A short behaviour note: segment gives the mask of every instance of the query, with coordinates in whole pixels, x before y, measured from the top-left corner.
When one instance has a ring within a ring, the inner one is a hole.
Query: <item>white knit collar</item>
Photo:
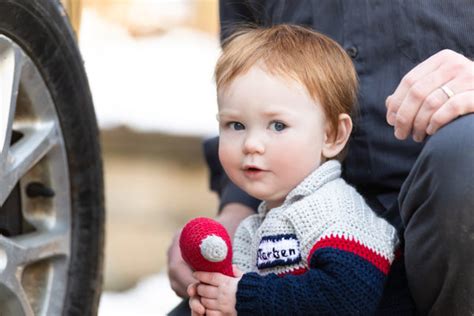
[[[292,190],[288,194],[285,199],[282,205],[276,208],[285,208],[289,205],[313,193],[325,184],[331,181],[340,177],[341,173],[341,165],[339,161],[335,160],[329,160],[320,166],[310,174]],[[264,201],[259,205],[258,212],[261,216],[268,212],[267,207],[267,203]]]

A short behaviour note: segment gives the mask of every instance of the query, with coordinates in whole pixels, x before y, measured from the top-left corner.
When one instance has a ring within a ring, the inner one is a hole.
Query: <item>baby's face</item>
[[[249,194],[268,203],[270,208],[280,205],[288,193],[322,163],[322,149],[326,136],[327,124],[323,110],[320,104],[311,98],[304,87],[295,81],[288,80],[268,74],[258,66],[253,66],[247,73],[236,78],[226,89],[218,92],[220,134],[219,155],[223,167],[233,182]]]

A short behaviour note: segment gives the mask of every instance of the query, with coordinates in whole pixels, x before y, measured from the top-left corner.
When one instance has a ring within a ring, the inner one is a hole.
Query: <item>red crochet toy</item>
[[[218,222],[209,218],[199,217],[188,222],[182,230],[179,242],[182,257],[190,266],[194,271],[219,272],[229,276],[234,276],[232,266],[232,248],[230,238],[225,228]]]

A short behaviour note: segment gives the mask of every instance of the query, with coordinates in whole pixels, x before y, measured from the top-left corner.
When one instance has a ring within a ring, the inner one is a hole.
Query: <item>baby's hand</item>
[[[189,296],[189,305],[193,316],[205,315],[206,314],[206,310],[204,306],[201,302],[201,298],[198,294],[197,291],[197,287],[201,283],[197,282],[189,285],[187,289],[187,293]]]
[[[192,275],[201,282],[197,286],[197,293],[200,297],[200,302],[205,309],[207,315],[237,315],[237,312],[235,308],[237,287],[238,283],[242,276],[242,272],[240,271],[234,266],[234,275],[237,277],[230,277],[220,273],[204,272],[196,272]]]

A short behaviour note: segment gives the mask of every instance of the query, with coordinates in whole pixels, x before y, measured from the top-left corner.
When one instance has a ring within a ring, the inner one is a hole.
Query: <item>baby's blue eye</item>
[[[238,122],[230,122],[229,125],[230,128],[237,131],[240,130],[244,130],[245,128],[243,124]]]
[[[271,129],[278,132],[283,130],[287,127],[284,123],[276,121],[277,122],[272,122],[270,126]]]

